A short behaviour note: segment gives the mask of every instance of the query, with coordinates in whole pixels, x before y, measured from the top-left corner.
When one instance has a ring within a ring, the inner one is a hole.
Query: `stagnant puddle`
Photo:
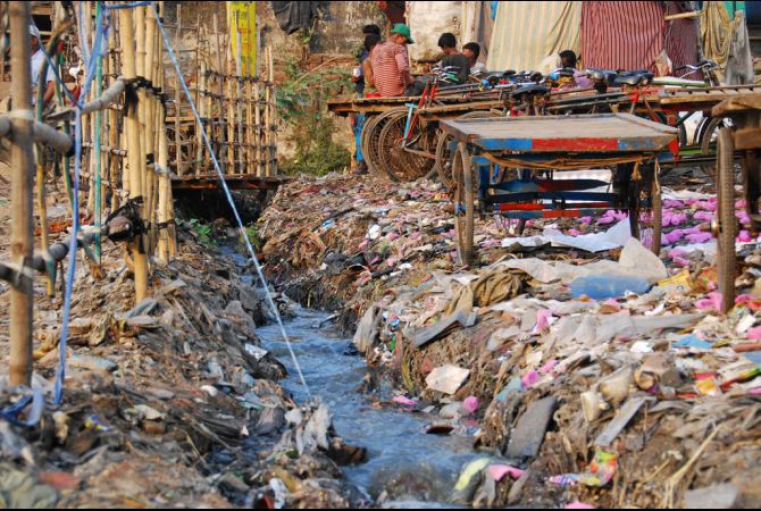
[[[287,323],[286,328],[312,394],[330,407],[337,433],[349,443],[368,448],[367,462],[361,465],[342,468],[346,478],[374,501],[385,491],[391,500],[442,503],[448,502],[462,466],[477,456],[472,449],[472,437],[443,436],[425,435],[426,426],[436,421],[436,417],[405,412],[394,406],[384,407],[373,406],[379,397],[372,398],[359,392],[366,370],[364,358],[352,353],[351,341],[342,336],[326,321],[327,315],[316,311],[301,310],[297,318]],[[287,347],[277,326],[272,325],[257,330],[263,346],[288,367],[289,377],[283,384],[298,402],[306,402],[307,396],[298,377]],[[381,395],[381,400],[388,400],[393,396]]]

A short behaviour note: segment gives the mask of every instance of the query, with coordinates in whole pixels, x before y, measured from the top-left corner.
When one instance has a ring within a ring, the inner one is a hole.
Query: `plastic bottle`
[[[597,276],[582,277],[575,280],[571,285],[571,290],[573,298],[578,298],[585,296],[595,300],[603,300],[622,297],[628,292],[631,292],[640,295],[647,293],[652,287],[648,280],[636,277],[629,277],[609,275],[595,275]]]

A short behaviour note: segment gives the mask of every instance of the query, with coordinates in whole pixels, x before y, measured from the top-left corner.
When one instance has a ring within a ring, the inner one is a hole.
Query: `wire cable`
[[[219,177],[228,202],[234,213],[235,218],[245,242],[249,254],[264,288],[269,306],[274,314],[283,338],[287,346],[303,386],[311,402],[312,396],[310,390],[287,333],[281,316],[272,296],[265,276],[247,231],[238,211],[215,152],[207,135],[204,124],[194,102],[175,54],[158,12],[155,2],[151,2],[158,26],[173,65],[176,71],[179,82],[182,86],[200,130],[201,135],[209,152],[215,169]]]

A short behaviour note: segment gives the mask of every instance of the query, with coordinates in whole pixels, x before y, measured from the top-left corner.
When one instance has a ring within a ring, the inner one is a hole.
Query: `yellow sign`
[[[244,76],[252,76],[256,74],[257,51],[257,32],[256,1],[227,1],[227,14],[228,26],[231,32],[230,37],[232,55],[234,55],[236,63],[240,63],[240,74]]]

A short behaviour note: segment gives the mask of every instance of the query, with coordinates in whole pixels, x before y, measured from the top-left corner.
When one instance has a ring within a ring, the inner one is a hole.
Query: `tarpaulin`
[[[301,29],[308,29],[317,13],[317,6],[318,2],[314,1],[272,1],[271,4],[279,25],[281,29],[289,35],[294,33]]]
[[[491,14],[492,10],[492,2],[480,1],[462,1],[461,36],[461,42],[463,45],[471,42],[475,42],[479,44],[481,48],[481,52],[480,61],[486,62],[489,54],[489,46],[493,32],[494,22]]]
[[[583,2],[571,1],[554,1],[540,2],[517,1],[513,2],[501,2],[498,8],[488,60],[488,69],[493,70],[513,69],[519,71],[535,70],[546,57],[569,49],[578,53],[580,48],[580,33],[579,29]]]
[[[625,1],[621,2],[587,1],[583,4],[581,32],[583,65],[588,68],[623,69],[631,70],[646,69],[657,71],[655,64],[657,57],[665,50],[675,68],[698,61],[697,49],[697,24],[690,19],[665,22],[666,14],[675,14],[688,10],[689,6],[682,2]]]

